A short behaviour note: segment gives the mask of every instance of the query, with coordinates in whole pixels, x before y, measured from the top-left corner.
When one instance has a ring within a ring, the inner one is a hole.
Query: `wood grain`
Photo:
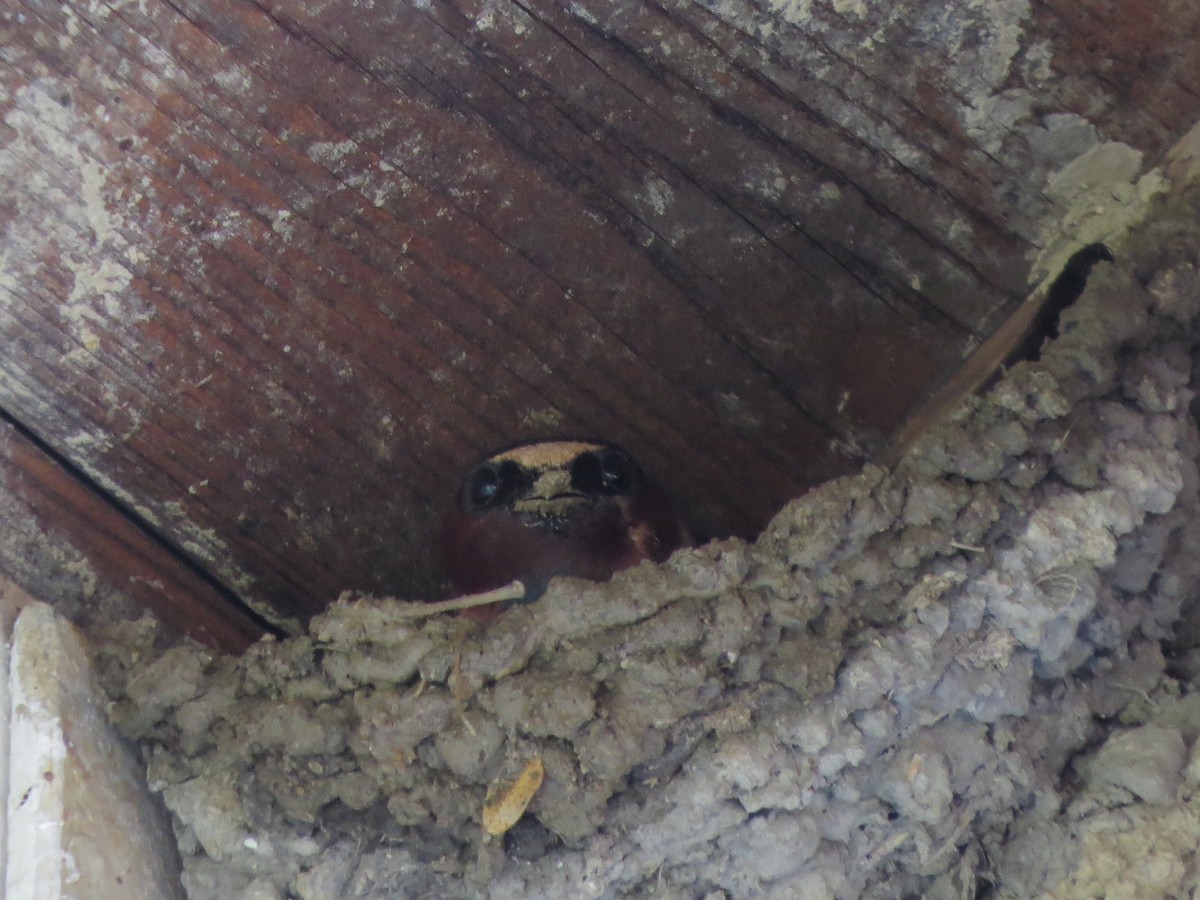
[[[62,542],[82,552],[98,574],[158,615],[162,621],[214,649],[239,653],[269,630],[258,616],[246,610],[238,598],[180,555],[140,520],[72,472],[71,468],[14,425],[0,420],[0,485],[21,499],[44,531],[48,543]]]
[[[424,3],[145,0],[141,3],[23,0],[1,9],[0,179],[5,214],[0,269],[0,408],[230,592],[285,623],[309,616],[348,589],[428,598],[442,591],[431,539],[460,472],[485,451],[514,440],[559,435],[600,436],[626,446],[680,501],[699,535],[754,535],[786,499],[883,451],[916,409],[1020,306],[1046,222],[1062,215],[1046,181],[1078,151],[1061,134],[1130,142],[1152,164],[1195,120],[1199,10],[1174,2],[1144,14],[1132,0],[947,5],[911,0],[885,5],[814,3],[434,0]]]

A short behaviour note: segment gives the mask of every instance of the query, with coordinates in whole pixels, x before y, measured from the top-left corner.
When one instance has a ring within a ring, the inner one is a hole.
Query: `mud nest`
[[[537,605],[513,609],[487,630],[453,616],[413,622],[393,599],[346,599],[312,622],[309,635],[258,644],[240,660],[214,656],[191,644],[156,651],[150,626],[129,626],[137,658],[100,651],[116,722],[143,746],[151,785],[172,812],[190,898],[271,898],[858,897],[1091,896],[1098,876],[1108,897],[1164,895],[1192,883],[1190,853],[1200,838],[1200,805],[1193,805],[1200,695],[1192,693],[1196,636],[1188,623],[1200,573],[1196,430],[1190,402],[1200,296],[1194,198],[1176,198],[1116,251],[1118,263],[1098,269],[1037,363],[1022,363],[923,440],[893,473],[874,468],[827,484],[785,507],[756,543],[719,542],[625,573],[605,585],[558,581]],[[524,818],[503,836],[486,836],[479,823],[490,786],[511,780],[535,757],[547,773]]]

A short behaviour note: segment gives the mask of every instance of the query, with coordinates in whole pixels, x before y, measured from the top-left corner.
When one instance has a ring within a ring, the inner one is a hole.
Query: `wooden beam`
[[[1059,275],[1043,289],[1036,291],[940,386],[917,409],[872,461],[889,468],[900,461],[921,434],[945,420],[965,398],[991,384],[1004,369],[1022,361],[1038,359],[1044,342],[1057,336],[1060,314],[1080,297],[1093,266],[1100,261],[1113,261],[1113,256],[1105,245],[1096,243],[1086,246],[1074,254]]]
[[[80,552],[103,578],[160,617],[164,622],[220,652],[239,653],[264,634],[270,627],[246,608],[236,596],[145,524],[45,447],[19,425],[0,418],[0,483],[25,503],[51,541],[64,541]]]

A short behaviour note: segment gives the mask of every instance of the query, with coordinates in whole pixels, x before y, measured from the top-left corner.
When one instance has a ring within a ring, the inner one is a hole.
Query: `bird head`
[[[527,526],[558,534],[567,533],[580,516],[600,505],[635,498],[642,485],[642,474],[636,462],[624,451],[612,445],[591,442],[562,440],[523,444],[497,452],[478,463],[467,475],[460,490],[459,504],[467,514],[480,515],[493,511],[503,511],[514,516]]]
[[[617,446],[603,441],[560,439],[519,444],[496,451],[476,463],[466,474],[444,523],[442,547],[444,562],[453,587],[462,594],[486,590],[520,579],[527,585],[527,599],[536,599],[552,576],[565,575],[601,580],[644,559],[662,560],[685,542],[685,529],[663,494],[647,481],[634,458]]]

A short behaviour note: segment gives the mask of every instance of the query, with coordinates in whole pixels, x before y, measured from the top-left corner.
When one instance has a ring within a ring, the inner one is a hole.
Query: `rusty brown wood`
[[[567,433],[598,435],[625,445],[678,496],[700,534],[754,534],[786,499],[888,447],[936,389],[1019,307],[1053,201],[1043,190],[1049,172],[1068,160],[1038,148],[1037,118],[1071,112],[1108,140],[1125,140],[1154,162],[1197,116],[1199,10],[1173,2],[1147,12],[1132,0],[1039,0],[1038,4],[826,3],[433,0],[428,3],[147,0],[142,3],[16,0],[1,7],[0,169],[6,227],[0,258],[0,406],[237,595],[280,619],[304,618],[347,589],[428,596],[440,590],[431,539],[459,472],[479,454],[507,441]]]
[[[45,533],[47,542],[60,541],[82,551],[97,573],[154,612],[168,624],[216,650],[239,653],[264,634],[264,622],[246,611],[236,596],[180,556],[139,519],[123,509],[26,434],[9,423],[0,421],[0,484],[22,500]]]
[[[1188,3],[1140,4],[1099,0],[1076,4],[1066,0],[1039,0],[1032,6],[1039,25],[1061,50],[1052,61],[1056,77],[1050,83],[1049,103],[1077,112],[1114,137],[1140,147],[1156,147],[1161,152],[1179,137],[1179,117],[1183,110],[1200,111],[1200,55],[1194,51],[1200,36],[1200,11]]]

